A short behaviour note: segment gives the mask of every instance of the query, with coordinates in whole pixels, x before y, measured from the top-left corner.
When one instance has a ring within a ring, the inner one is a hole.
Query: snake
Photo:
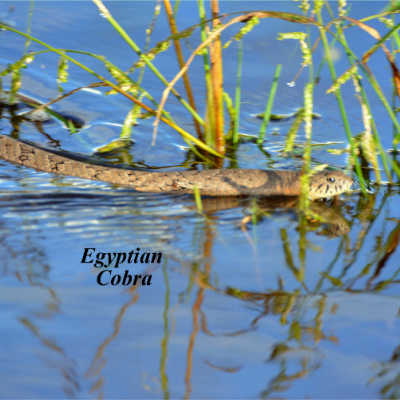
[[[192,170],[168,172],[154,172],[95,165],[69,158],[4,135],[0,135],[0,158],[11,163],[33,168],[38,171],[64,175],[85,179],[100,181],[118,185],[128,186],[139,192],[193,192],[196,186],[201,194],[208,196],[258,196],[262,197],[283,196],[299,196],[301,192],[301,180],[302,172],[283,170],[235,169]],[[353,182],[346,174],[338,170],[325,170],[311,175],[310,180],[309,195],[310,199],[320,199],[338,195],[349,190]]]

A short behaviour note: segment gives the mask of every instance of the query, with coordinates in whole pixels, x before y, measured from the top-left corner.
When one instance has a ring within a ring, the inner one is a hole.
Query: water
[[[258,207],[250,201],[204,199],[205,215],[199,215],[191,195],[144,194],[102,183],[38,172],[0,160],[0,318],[1,322],[0,398],[309,398],[399,398],[399,276],[400,199],[398,187],[375,187],[367,198],[356,192],[342,197],[340,203],[314,203],[313,210],[327,219],[328,223],[301,222],[292,202],[260,201],[257,225],[246,223]],[[284,63],[273,113],[289,114],[302,105],[302,88],[309,75],[303,72],[293,88],[287,88],[300,67],[300,49],[291,41],[278,42],[280,51],[275,51],[277,32],[299,30],[297,25],[270,19],[261,23],[245,41],[241,133],[255,135],[261,122],[254,115],[263,111],[276,63]],[[0,120],[1,133],[49,146],[60,145],[64,150],[89,156],[94,148],[117,138],[130,103],[119,96],[102,97],[100,91],[82,91],[53,106],[86,122],[79,134],[71,135],[55,120],[43,124],[42,133],[30,121],[13,125],[5,109]],[[137,59],[90,2],[37,2],[33,11],[32,34],[59,48],[90,49],[126,69]],[[185,144],[170,128],[160,125],[156,147],[151,146],[152,120],[134,128],[134,146],[128,151],[101,161],[112,163],[132,162],[139,166],[181,168],[188,156]],[[240,145],[237,164],[244,168],[296,168],[302,160],[282,157],[280,151],[292,119],[271,123],[262,152],[251,142]],[[322,117],[314,121],[314,142],[342,142],[328,148],[345,148],[345,137],[333,95],[324,95],[330,84],[328,71],[324,71],[315,95],[315,109]],[[47,53],[40,56],[24,73],[22,92],[44,102],[56,95],[55,70],[57,59]],[[114,2],[106,4],[114,17],[142,47],[155,5],[151,2]],[[128,259],[130,253],[162,253],[161,263],[123,263],[117,268],[94,268],[94,256],[99,253],[125,253]],[[245,9],[270,9],[297,12],[297,2],[222,2],[221,11],[229,13]],[[24,43],[18,36],[2,31],[0,68],[21,56]],[[372,94],[370,99],[384,146],[391,147],[392,127],[378,100]],[[8,12],[8,2],[2,2],[0,12],[19,29],[24,31],[30,4],[17,1],[14,11]],[[350,83],[344,87],[346,107],[354,134],[363,129],[358,101],[354,99]],[[151,276],[151,285],[111,285],[100,286],[96,280],[104,269],[100,282],[107,283],[114,275]],[[232,44],[224,61],[227,88],[233,91],[237,49]],[[382,2],[354,2],[351,15],[358,18],[381,11]],[[334,156],[321,147],[312,152],[315,162],[344,166],[347,155]],[[91,76],[71,65],[67,91],[93,82]],[[186,130],[193,132],[191,120],[172,97],[167,107]],[[177,71],[173,51],[156,58],[169,80]],[[194,2],[182,2],[182,29],[197,22]],[[190,76],[201,108],[203,85],[200,75],[201,64],[195,64]],[[356,30],[349,40],[359,44],[361,55],[374,41]],[[163,89],[149,71],[145,73],[146,88],[160,98]],[[168,36],[167,22],[160,16],[154,35],[153,43]],[[82,61],[106,74],[95,60],[82,57]],[[343,56],[336,64],[338,72],[347,69]],[[386,71],[381,74],[383,89],[388,91]],[[371,69],[379,65],[378,57],[371,59]],[[235,32],[234,28],[226,36],[226,41]],[[381,58],[382,72],[387,64]]]

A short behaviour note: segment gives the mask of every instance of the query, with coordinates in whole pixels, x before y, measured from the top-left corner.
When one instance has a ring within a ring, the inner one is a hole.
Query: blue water
[[[325,225],[314,222],[302,226],[295,209],[287,204],[261,204],[265,212],[256,225],[243,226],[243,218],[253,214],[250,202],[237,204],[204,199],[204,215],[198,213],[191,195],[142,194],[108,184],[41,173],[0,160],[0,398],[396,398],[400,397],[398,353],[399,321],[399,218],[400,200],[398,187],[375,187],[367,198],[356,191],[342,197],[340,204],[326,203],[315,209],[331,219]],[[285,84],[295,77],[301,62],[301,52],[295,41],[276,42],[277,32],[300,31],[300,25],[266,18],[244,40],[244,68],[240,132],[254,136],[261,123],[254,115],[263,111],[277,62],[284,64],[273,112],[289,114],[303,104],[303,85],[309,78],[305,70],[292,89]],[[131,103],[120,96],[102,96],[103,88],[95,92],[82,91],[54,105],[54,109],[81,118],[86,127],[73,136],[55,120],[43,125],[47,138],[31,123],[25,122],[13,127],[6,109],[0,122],[1,133],[49,146],[49,138],[60,141],[61,149],[89,156],[95,147],[117,138]],[[70,48],[102,54],[125,70],[138,58],[90,2],[36,2],[33,10],[32,35],[58,48]],[[160,125],[156,146],[151,146],[152,120],[143,120],[133,131],[134,146],[123,156],[107,160],[116,163],[127,161],[153,167],[180,167],[186,162],[187,144],[170,128]],[[271,123],[263,147],[269,158],[251,143],[241,144],[237,155],[240,168],[297,168],[302,160],[281,157],[279,152],[293,119],[279,123]],[[97,280],[102,268],[95,268],[93,263],[81,263],[86,249],[95,253],[162,253],[162,263],[123,263],[118,268],[108,267],[112,275],[151,276],[151,285],[98,285]],[[330,148],[346,148],[346,140],[335,97],[324,93],[330,85],[329,71],[324,69],[315,92],[315,111],[322,115],[313,125],[313,142],[340,142]],[[44,102],[57,96],[56,73],[57,58],[47,53],[38,56],[24,73],[21,92]],[[152,2],[106,2],[110,12],[142,48],[156,4]],[[237,2],[220,2],[221,13],[261,9],[299,13],[298,2]],[[24,40],[12,32],[0,32],[0,70],[22,56]],[[22,31],[26,30],[29,2],[0,2],[0,18]],[[368,87],[368,94],[384,147],[391,148],[392,126],[379,100]],[[350,81],[342,89],[353,135],[363,130],[359,104]],[[235,42],[224,54],[225,86],[234,97],[237,48]],[[371,57],[370,65],[390,99],[389,64],[380,53]],[[178,18],[180,30],[197,23],[196,2],[181,2]],[[360,58],[375,40],[354,27],[347,37]],[[191,79],[200,110],[205,108],[200,56],[191,69]],[[353,2],[350,16],[358,18],[381,12],[384,2]],[[71,64],[66,91],[89,84],[96,79]],[[158,55],[155,62],[169,80],[177,73],[175,54],[171,51]],[[191,119],[172,96],[166,108],[187,131],[194,132]],[[313,152],[314,162],[345,167],[347,155],[333,156],[320,147]],[[152,46],[169,35],[167,21],[161,11],[152,39]],[[143,85],[159,100],[164,89],[147,69]],[[80,55],[72,55],[101,74],[108,73],[97,60]],[[338,48],[339,58],[335,65],[339,74],[348,68],[344,52]],[[236,26],[223,35],[224,42],[238,30]],[[384,33],[383,25],[374,21],[369,24]],[[188,41],[194,48],[199,39],[194,34]],[[30,49],[38,52],[42,47],[32,42]],[[318,47],[315,58],[319,61],[322,53]],[[304,132],[300,130],[298,141],[303,142]]]

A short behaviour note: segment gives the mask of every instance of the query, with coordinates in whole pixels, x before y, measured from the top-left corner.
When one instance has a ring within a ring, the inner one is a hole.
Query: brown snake
[[[64,157],[19,141],[6,136],[0,135],[0,158],[15,164],[26,166],[41,171],[112,183],[131,187],[136,190],[144,192],[160,192],[193,191],[195,184],[202,195],[219,196],[295,196],[300,195],[301,185],[300,180],[301,172],[274,170],[246,170],[240,169],[218,170],[195,170],[176,172],[152,172],[115,168],[111,168],[89,164]],[[339,171],[324,171],[312,175],[310,185],[310,198],[315,199],[329,197],[348,191],[353,181],[346,175]]]

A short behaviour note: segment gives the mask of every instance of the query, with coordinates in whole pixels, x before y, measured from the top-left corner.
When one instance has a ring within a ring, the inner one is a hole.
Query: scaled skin
[[[23,165],[41,171],[112,183],[131,187],[136,190],[144,192],[171,192],[176,191],[191,192],[196,185],[201,194],[212,196],[296,196],[300,195],[301,186],[300,181],[301,173],[292,171],[270,170],[245,170],[241,169],[217,170],[198,170],[174,172],[148,172],[106,167],[89,164],[67,158],[13,139],[6,136],[0,135],[0,158],[16,164]],[[330,197],[343,193],[351,187],[352,181],[348,176],[339,171],[322,171],[311,176],[310,187],[310,198],[315,199]]]

